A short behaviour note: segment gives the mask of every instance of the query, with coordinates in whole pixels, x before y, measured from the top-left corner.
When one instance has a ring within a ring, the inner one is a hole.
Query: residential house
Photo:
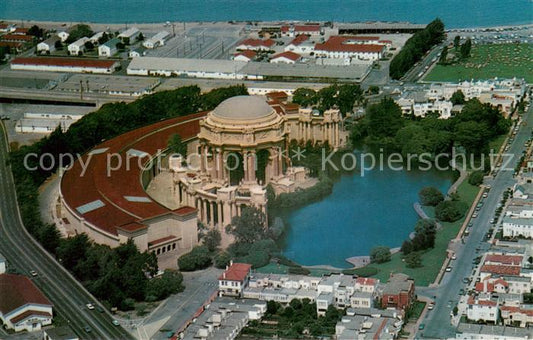
[[[382,307],[386,308],[391,307],[402,310],[408,309],[414,301],[415,297],[415,289],[414,280],[410,278],[406,275],[401,273],[391,274],[391,275],[388,281],[383,288],[381,300]]]
[[[309,54],[314,51],[314,45],[310,40],[308,35],[303,35],[303,34],[295,37],[284,49],[284,51],[288,51],[297,53],[302,54]]]
[[[293,52],[287,51],[288,52],[283,52],[275,55],[270,59],[270,63],[278,63],[293,64],[301,60],[302,56],[298,54]]]
[[[254,60],[257,55],[258,54],[254,51],[250,50],[244,50],[240,52],[239,52],[234,55],[233,60],[238,61],[249,62]]]
[[[265,39],[267,40],[249,38],[242,41],[236,48],[236,50],[240,51],[245,50],[264,51],[268,51],[272,49],[272,48],[275,44],[275,41],[271,39]]]
[[[139,35],[141,33],[139,29],[135,27],[132,27],[128,29],[119,34],[117,37],[123,41],[127,40],[131,43],[135,42],[134,41]]]
[[[57,36],[53,36],[37,44],[37,52],[40,53],[50,53],[55,51],[56,49],[56,43],[61,39]]]
[[[496,324],[499,316],[498,303],[489,297],[484,297],[480,295],[479,297],[470,296],[467,303],[467,317],[469,320],[477,322],[477,321],[490,322]]]
[[[61,42],[65,42],[68,38],[70,34],[68,32],[64,31],[61,31],[57,33],[57,35],[61,40]]]
[[[40,330],[42,326],[48,325],[52,323],[53,312],[52,309],[53,305],[34,284],[31,280],[26,277],[21,275],[5,274],[0,274],[0,319],[7,329],[12,329],[16,332],[25,330],[29,332]]]
[[[231,296],[242,296],[243,290],[248,284],[251,272],[251,265],[243,263],[232,263],[231,261],[230,265],[222,274],[218,279],[219,283],[219,291],[220,295]]]
[[[105,43],[99,46],[98,47],[98,55],[102,57],[110,57],[117,53],[117,49],[116,44],[120,43],[120,39],[116,38],[112,38],[114,39],[109,40]]]
[[[145,48],[152,49],[153,49],[159,46],[163,46],[170,35],[170,33],[166,31],[161,31],[152,37],[144,41],[142,44]]]
[[[85,37],[83,37],[68,45],[68,51],[70,55],[72,55],[76,56],[81,54],[86,51],[85,50],[85,43],[89,41],[89,38]]]

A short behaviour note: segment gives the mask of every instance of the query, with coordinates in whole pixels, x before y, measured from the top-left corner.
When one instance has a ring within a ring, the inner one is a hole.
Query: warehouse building
[[[40,71],[59,72],[82,73],[93,73],[110,74],[114,72],[119,65],[117,61],[100,60],[90,59],[58,58],[21,57],[14,59],[11,63],[11,69],[14,70]]]
[[[196,78],[229,79],[244,79],[244,75],[240,71],[247,62],[228,60],[217,60],[197,59],[175,58],[143,57],[135,57],[131,62],[127,68],[127,75],[134,75],[177,76]]]

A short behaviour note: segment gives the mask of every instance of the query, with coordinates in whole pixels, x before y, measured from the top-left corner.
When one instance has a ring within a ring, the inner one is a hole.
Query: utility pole
[[[80,99],[83,100],[83,82],[84,81],[80,80]]]
[[[89,81],[87,78],[86,83],[86,89],[88,93],[89,91]]]
[[[173,37],[175,37],[176,36],[175,31],[175,25],[176,24],[172,23]]]

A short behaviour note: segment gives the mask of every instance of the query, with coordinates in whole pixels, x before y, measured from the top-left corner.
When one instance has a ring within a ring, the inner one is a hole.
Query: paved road
[[[106,313],[99,313],[95,310],[90,311],[84,307],[87,302],[96,302],[95,298],[91,295],[27,233],[21,221],[16,198],[15,188],[10,168],[7,165],[7,141],[4,128],[0,123],[0,191],[1,195],[0,204],[0,251],[6,258],[9,265],[14,267],[21,273],[28,275],[30,270],[36,270],[39,275],[32,280],[54,304],[54,311],[67,320],[76,333],[85,338],[104,339],[128,339],[133,337],[121,327],[117,327],[112,324],[112,317]],[[92,328],[92,333],[85,333],[84,329],[85,325]]]
[[[525,149],[524,144],[531,136],[531,129],[533,125],[533,107],[531,107],[524,118],[528,126],[522,126],[516,136],[508,152],[508,156],[511,160],[505,169],[505,158],[501,169],[492,181],[485,182],[492,187],[477,218],[473,219],[473,225],[464,245],[459,243],[456,250],[457,260],[451,262],[452,271],[445,274],[438,288],[417,288],[417,294],[430,297],[436,296],[436,302],[434,310],[428,312],[427,318],[424,322],[426,325],[425,330],[420,332],[419,337],[428,338],[442,338],[455,337],[455,330],[450,321],[450,313],[459,300],[459,290],[466,286],[462,281],[464,277],[469,277],[474,270],[473,260],[489,249],[490,244],[484,241],[484,237],[492,225],[489,222],[494,216],[497,205],[501,200],[504,191],[515,184],[515,179],[513,178],[514,168]]]
[[[447,44],[446,39],[445,42],[432,48],[427,55],[423,57],[422,61],[419,61],[417,65],[412,67],[404,76],[401,80],[407,82],[415,82],[421,78],[430,68],[432,64],[438,60],[438,54],[442,49],[445,44]]]

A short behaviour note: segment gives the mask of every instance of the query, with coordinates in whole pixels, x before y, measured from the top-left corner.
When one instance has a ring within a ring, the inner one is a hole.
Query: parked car
[[[89,310],[93,310],[96,308],[92,305],[94,304],[88,303],[87,302],[86,306]]]
[[[32,277],[34,277],[38,276],[38,273],[36,271],[32,270],[29,272]]]

